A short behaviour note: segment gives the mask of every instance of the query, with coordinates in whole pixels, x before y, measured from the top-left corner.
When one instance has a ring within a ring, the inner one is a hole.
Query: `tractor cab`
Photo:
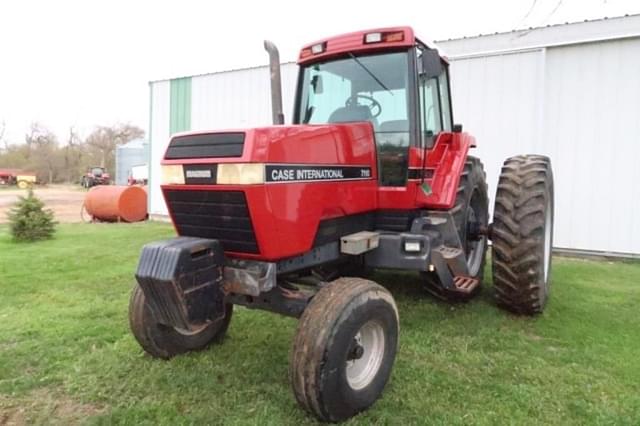
[[[380,184],[384,186],[405,186],[409,177],[409,165],[410,148],[432,147],[436,134],[453,129],[448,77],[448,62],[439,56],[438,52],[418,40],[411,46],[406,46],[405,39],[413,39],[407,28],[362,34],[362,44],[359,49],[328,55],[326,50],[331,40],[313,45],[307,50],[302,50],[298,92],[293,122],[299,124],[319,124],[367,121],[373,126],[380,165]]]

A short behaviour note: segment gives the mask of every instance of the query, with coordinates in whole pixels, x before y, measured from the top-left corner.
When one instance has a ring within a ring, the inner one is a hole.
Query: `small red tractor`
[[[477,141],[453,121],[447,60],[433,45],[417,39],[410,27],[400,27],[350,33],[312,43],[302,49],[292,125],[283,125],[278,50],[269,41],[264,44],[270,55],[273,126],[237,130],[191,132],[173,135],[161,164],[162,192],[178,237],[143,247],[129,309],[131,330],[143,349],[154,357],[167,358],[223,340],[235,304],[300,318],[290,355],[290,379],[295,397],[303,408],[323,421],[342,421],[371,406],[381,394],[391,372],[398,346],[400,317],[391,293],[367,277],[371,270],[381,268],[415,272],[421,275],[425,288],[439,298],[453,301],[468,300],[478,293],[482,283],[489,238],[492,242],[493,287],[498,304],[514,313],[530,315],[543,311],[549,295],[554,206],[552,169],[549,158],[539,155],[520,155],[505,160],[498,183],[492,225],[489,221],[487,185],[481,160],[468,154]]]
[[[99,185],[110,185],[110,175],[104,167],[93,166],[95,167],[89,167],[84,175],[81,180],[81,184],[83,187],[88,189],[94,186]]]

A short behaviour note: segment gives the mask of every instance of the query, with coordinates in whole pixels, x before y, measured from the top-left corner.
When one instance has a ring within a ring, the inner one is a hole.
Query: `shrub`
[[[11,209],[8,215],[10,230],[12,236],[15,241],[33,241],[51,238],[55,230],[55,225],[54,216],[52,211],[48,209],[43,209],[44,203],[38,198],[34,194],[30,188],[27,197],[22,196]]]

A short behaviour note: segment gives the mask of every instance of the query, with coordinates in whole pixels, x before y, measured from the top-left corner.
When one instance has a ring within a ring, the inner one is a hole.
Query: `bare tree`
[[[1,142],[4,146],[4,150],[7,151],[8,151],[9,145],[8,147],[8,142],[4,137],[6,129],[6,125],[5,121],[2,121],[0,124],[0,144]]]
[[[118,145],[124,144],[134,139],[144,137],[144,130],[130,124],[120,124],[113,126],[104,126],[96,127],[92,133],[83,141],[72,126],[69,130],[65,145],[59,144],[56,136],[44,126],[38,123],[33,123],[26,134],[22,144],[9,144],[5,137],[5,124],[0,121],[0,167],[19,168],[36,172],[40,181],[49,183],[58,182],[78,182],[87,167],[99,165],[112,171],[115,164],[115,151]]]
[[[74,127],[70,125],[67,143],[63,149],[64,179],[67,182],[71,183],[79,180],[83,172],[83,166],[82,162],[83,158],[83,144],[80,138],[75,131]]]
[[[28,154],[31,166],[35,168],[41,181],[44,177],[48,184],[53,182],[57,170],[58,148],[58,142],[56,136],[50,131],[39,123],[32,123],[29,133],[25,134],[25,139],[28,149]]]
[[[100,166],[112,171],[115,161],[115,151],[117,146],[138,138],[144,137],[144,131],[138,127],[130,124],[120,124],[112,127],[104,126],[99,126],[86,138],[86,143],[94,152],[94,159],[98,161]]]

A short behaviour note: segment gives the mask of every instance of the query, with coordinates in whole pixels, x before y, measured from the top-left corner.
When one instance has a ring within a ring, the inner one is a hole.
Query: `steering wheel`
[[[358,100],[361,99],[368,101],[370,103],[367,105],[362,105],[368,107],[373,118],[378,117],[381,113],[382,109],[380,103],[376,100],[373,97],[361,94],[357,94],[346,99],[345,106],[348,107],[353,107],[359,105]]]

